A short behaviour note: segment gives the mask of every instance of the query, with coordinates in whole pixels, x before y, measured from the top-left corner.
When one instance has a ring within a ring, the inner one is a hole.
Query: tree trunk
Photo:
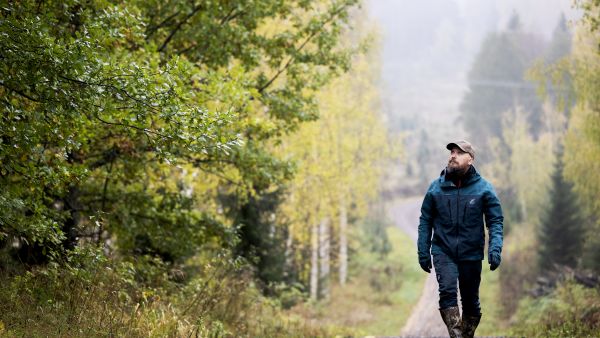
[[[329,296],[329,284],[330,262],[330,242],[329,219],[325,217],[321,221],[319,225],[319,255],[320,265],[319,278],[320,290],[319,294],[321,298],[327,299]]]
[[[339,281],[340,285],[345,285],[347,280],[348,257],[348,253],[347,226],[348,228],[347,219],[347,211],[345,203],[345,198],[341,197],[340,205],[339,236]]]
[[[288,225],[286,234],[285,255],[284,272],[283,274],[285,279],[288,281],[290,280],[290,276],[294,274],[292,273],[293,267],[293,238],[291,229],[290,229]]]
[[[310,298],[313,300],[317,300],[318,296],[318,274],[319,270],[318,266],[319,250],[318,252],[319,247],[318,228],[317,224],[313,224],[311,228],[311,261],[310,284]]]
[[[285,231],[286,238],[285,249],[284,277],[289,283],[291,280],[291,276],[294,275],[295,270],[293,265],[294,263],[293,232],[292,225],[285,226],[286,233]],[[289,196],[290,203],[295,203],[295,196],[293,192]]]

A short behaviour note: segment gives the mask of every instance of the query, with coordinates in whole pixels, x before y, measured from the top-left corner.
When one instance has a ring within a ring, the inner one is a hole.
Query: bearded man
[[[418,257],[421,268],[430,274],[432,266],[432,257],[439,288],[439,308],[441,316],[451,337],[473,337],[481,318],[481,309],[479,299],[479,291],[485,242],[484,221],[489,233],[488,260],[491,271],[496,270],[500,264],[503,241],[503,218],[501,205],[492,185],[479,174],[473,165],[476,151],[468,141],[449,142],[446,147],[450,152],[448,164],[439,177],[432,182],[423,200],[418,231]],[[458,307],[457,294],[457,284],[460,289],[462,308],[462,318]]]

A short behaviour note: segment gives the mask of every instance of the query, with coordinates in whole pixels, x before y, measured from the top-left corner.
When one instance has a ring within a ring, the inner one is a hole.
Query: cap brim
[[[463,151],[465,150],[457,144],[452,142],[452,143],[447,144],[446,148],[449,150],[452,150],[453,147],[456,147],[462,150]]]

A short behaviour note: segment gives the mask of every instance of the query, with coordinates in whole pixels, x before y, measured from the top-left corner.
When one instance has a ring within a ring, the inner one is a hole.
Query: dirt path
[[[401,336],[416,336],[421,337],[444,336],[448,334],[439,314],[438,307],[438,288],[435,273],[432,268],[432,273],[428,275],[419,300],[401,332]],[[421,198],[406,199],[393,201],[388,204],[387,209],[388,216],[393,223],[405,232],[416,244],[417,238],[418,219],[420,215]],[[417,264],[416,253],[415,251],[415,264]]]

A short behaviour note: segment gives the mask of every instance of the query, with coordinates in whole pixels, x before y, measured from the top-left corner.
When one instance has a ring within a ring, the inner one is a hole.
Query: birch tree
[[[348,75],[332,81],[318,96],[321,115],[318,121],[304,125],[289,139],[282,143],[281,152],[299,159],[295,178],[288,188],[294,197],[282,204],[282,212],[290,217],[290,233],[294,234],[294,248],[301,253],[304,245],[301,228],[308,227],[312,229],[310,269],[310,290],[313,297],[328,288],[323,283],[330,280],[330,266],[338,266],[338,283],[343,284],[347,281],[348,247],[351,226],[348,222],[349,214],[355,219],[365,215],[369,204],[377,195],[383,162],[390,155],[386,132],[379,115],[375,85],[375,72],[372,61],[373,53],[354,57],[353,62],[354,68]],[[331,254],[326,252],[334,246],[338,246],[337,262],[326,263]],[[315,240],[315,227],[322,229],[320,240]],[[323,227],[325,218],[329,220],[328,232]],[[301,255],[297,255],[297,265],[303,266]],[[314,278],[316,274],[322,278]]]

